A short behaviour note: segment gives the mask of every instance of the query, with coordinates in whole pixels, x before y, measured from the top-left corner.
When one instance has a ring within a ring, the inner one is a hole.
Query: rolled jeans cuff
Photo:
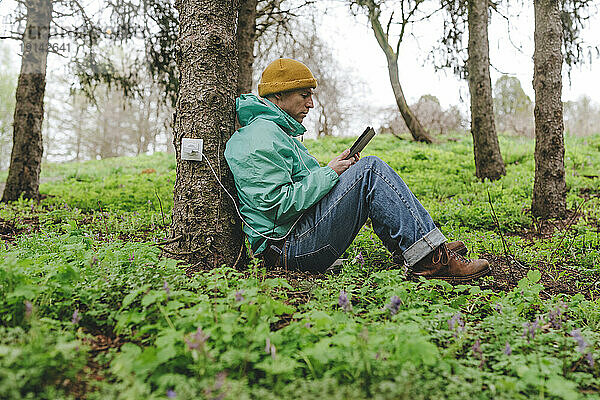
[[[411,267],[442,244],[448,241],[438,228],[435,228],[414,243],[404,251],[403,256],[408,266]]]

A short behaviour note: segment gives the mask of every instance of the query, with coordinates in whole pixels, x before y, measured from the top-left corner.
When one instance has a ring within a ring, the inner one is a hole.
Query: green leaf
[[[165,295],[164,291],[158,291],[154,290],[156,291],[152,291],[143,297],[142,302],[142,306],[146,307],[157,302],[157,301],[162,300],[165,296]]]
[[[137,297],[139,294],[144,292],[151,286],[149,285],[145,285],[141,287],[137,289],[136,289],[128,294],[127,294],[123,300],[121,308],[123,309],[128,307]]]
[[[527,278],[529,279],[531,283],[537,283],[541,278],[541,274],[539,270],[529,270],[527,274]]]
[[[552,376],[546,383],[546,387],[549,393],[559,397],[566,400],[575,400],[580,398],[577,390],[577,384],[571,381],[565,379],[559,376]]]
[[[330,329],[333,323],[333,319],[326,313],[322,311],[314,311],[309,314],[309,318],[312,324],[316,329],[321,330],[326,330]]]

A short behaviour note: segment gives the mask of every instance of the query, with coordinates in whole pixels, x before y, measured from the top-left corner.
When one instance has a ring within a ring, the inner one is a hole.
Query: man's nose
[[[309,96],[306,105],[307,108],[314,108],[314,106],[312,96]]]

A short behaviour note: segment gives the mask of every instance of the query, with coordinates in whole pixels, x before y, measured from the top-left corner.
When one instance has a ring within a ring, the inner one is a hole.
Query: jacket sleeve
[[[290,153],[294,149],[270,147],[257,149],[251,156],[253,167],[253,181],[250,185],[252,193],[247,193],[253,196],[264,211],[277,211],[277,223],[285,223],[296,218],[299,214],[319,201],[339,180],[337,173],[330,166],[320,167],[316,166],[310,169],[310,173],[299,180],[295,182],[292,176],[293,170],[293,158]]]

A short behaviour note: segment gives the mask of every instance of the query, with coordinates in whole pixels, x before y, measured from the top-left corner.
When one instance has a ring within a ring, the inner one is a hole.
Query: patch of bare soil
[[[544,290],[539,294],[544,298],[548,298],[554,295],[561,294],[573,295],[579,293],[583,295],[588,299],[594,299],[600,297],[600,274],[596,273],[587,273],[559,265],[546,264],[540,262],[534,265],[525,265],[513,259],[488,253],[481,256],[489,261],[492,269],[491,275],[493,280],[485,280],[481,287],[498,291],[509,291],[516,287],[519,281],[526,276],[530,270],[539,270],[541,274],[540,283],[544,286]]]
[[[37,216],[26,218],[19,217],[19,219],[7,220],[0,218],[0,240],[3,240],[7,242],[13,242],[18,235],[22,234],[35,232],[39,232],[39,220]],[[24,224],[27,226],[22,226]]]
[[[95,358],[100,353],[105,352],[113,348],[120,348],[123,343],[120,337],[107,336],[102,334],[98,334],[93,336],[84,338],[83,343],[89,347],[89,355],[87,364],[83,368],[81,372],[77,375],[77,379],[73,380],[66,379],[61,383],[69,395],[76,399],[86,399],[88,394],[94,390],[94,383],[105,380],[104,372],[108,366],[97,362]]]

